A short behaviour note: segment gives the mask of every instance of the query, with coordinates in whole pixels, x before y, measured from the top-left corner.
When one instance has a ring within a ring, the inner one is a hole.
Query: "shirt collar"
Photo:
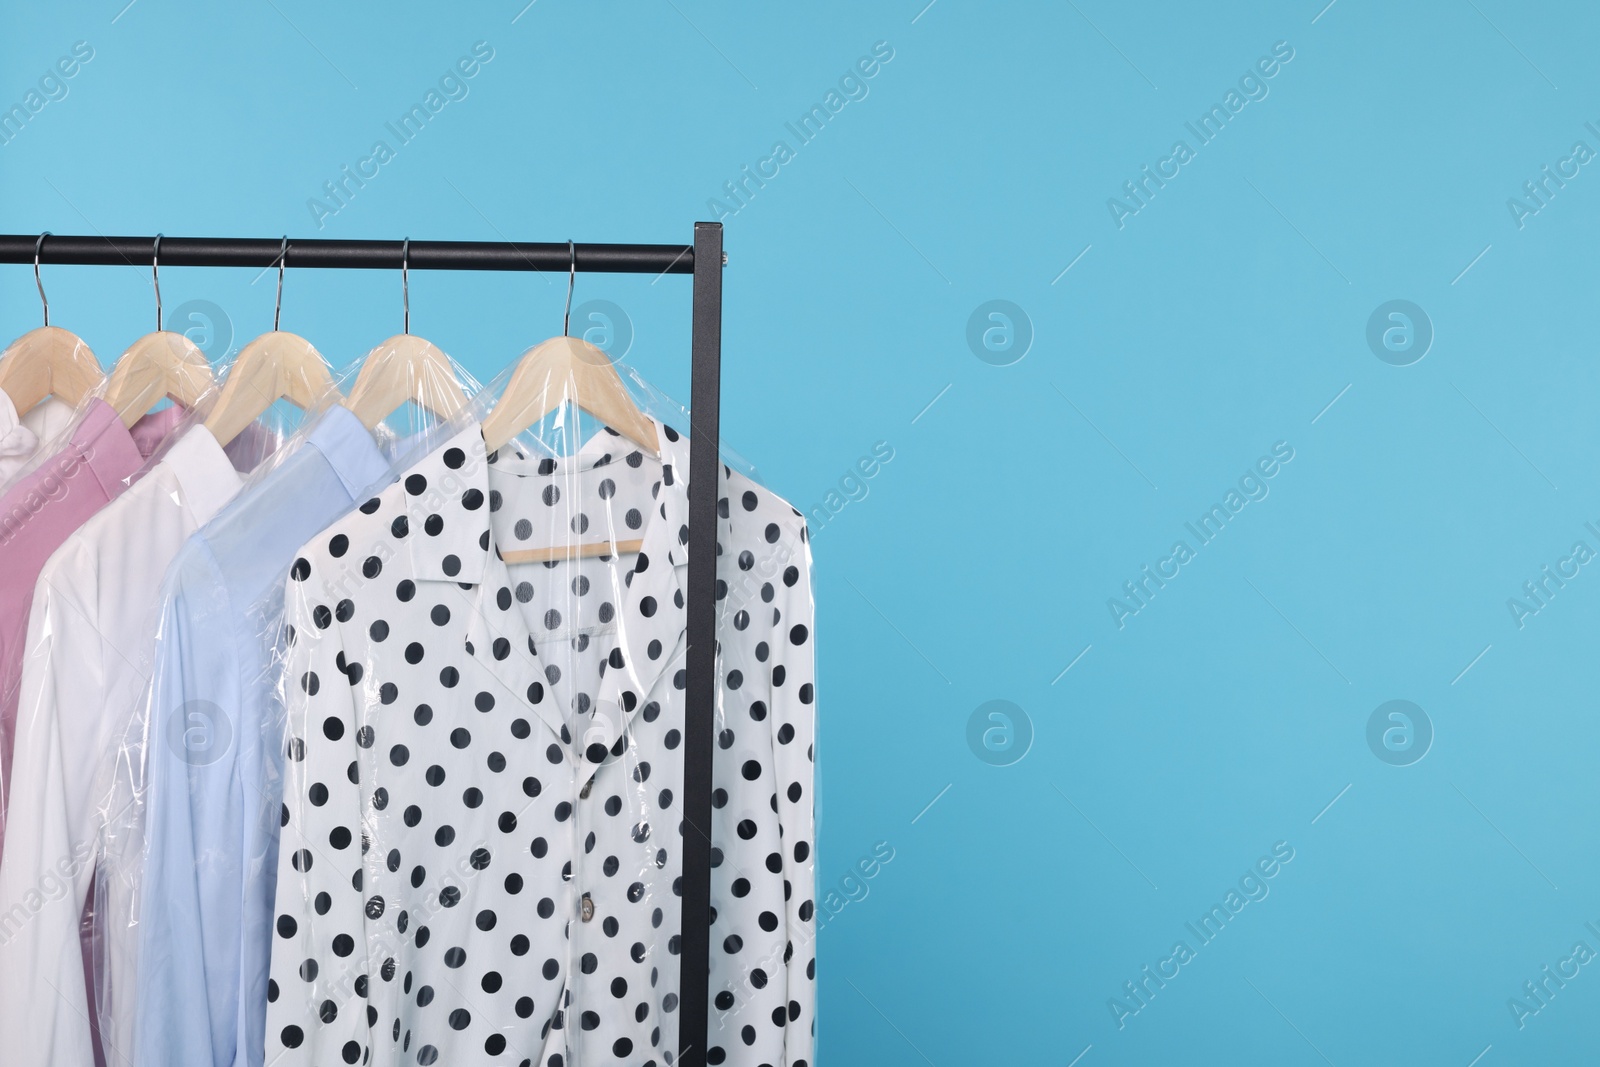
[[[662,449],[662,469],[661,517],[669,535],[667,557],[675,569],[687,567],[688,558],[687,547],[689,537],[688,474],[691,468],[688,441],[673,428],[657,421],[658,438]],[[718,539],[720,543],[729,543],[730,530],[728,509],[724,500],[719,503]]]
[[[4,390],[0,388],[0,458],[7,458],[31,455],[38,445],[37,437],[21,423],[15,408],[14,403]]]
[[[137,471],[148,453],[142,450],[115,410],[100,398],[91,401],[68,446],[89,468],[107,495],[115,498],[126,486],[126,480]]]
[[[467,636],[467,650],[512,693],[533,704],[535,713],[562,739],[573,761],[593,765],[617,759],[625,724],[647,704],[658,681],[668,674],[681,689],[688,530],[689,441],[674,429],[656,422],[663,462],[657,514],[645,530],[644,543],[627,577],[620,667],[607,672],[583,734],[573,736],[566,711],[548,696],[540,697],[544,673],[533,641],[512,607],[506,567],[492,541],[488,502],[488,470],[500,456],[487,452],[480,425],[474,421],[400,475],[404,526],[397,529],[410,579],[456,585],[455,603],[474,612]],[[593,462],[616,439],[604,430],[579,452]],[[725,504],[719,508],[718,538],[726,546],[731,533]],[[648,616],[636,608],[648,596],[658,605]],[[380,505],[375,498],[362,508],[375,512]]]
[[[334,405],[327,410],[311,429],[307,437],[307,444],[321,454],[352,500],[362,499],[364,494],[382,480],[388,467],[372,435],[354,414],[342,405]]]
[[[120,415],[102,399],[94,398],[90,402],[64,450],[52,458],[51,462],[64,461],[67,452],[88,467],[108,497],[114,498],[126,489],[145,462],[169,435],[186,413],[178,404],[144,416],[130,428],[124,426]]]
[[[243,481],[213,434],[203,425],[195,425],[185,432],[167,451],[161,462],[175,477],[182,491],[184,502],[198,525],[205,525],[238,491]]]
[[[179,404],[174,403],[163,409],[146,414],[138,420],[126,431],[133,441],[141,457],[147,460],[179,425],[189,412]]]

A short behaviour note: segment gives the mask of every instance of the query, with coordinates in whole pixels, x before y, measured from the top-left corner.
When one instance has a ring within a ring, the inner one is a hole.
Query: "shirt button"
[[[590,778],[583,786],[579,795],[581,799],[587,799],[590,795],[593,785],[593,778]]]
[[[581,902],[581,918],[584,923],[592,922],[595,912],[595,906],[590,894],[586,892],[583,896]]]

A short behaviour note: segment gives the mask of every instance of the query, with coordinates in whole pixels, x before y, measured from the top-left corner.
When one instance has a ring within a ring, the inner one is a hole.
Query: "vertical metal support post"
[[[695,225],[692,326],[691,447],[687,625],[687,670],[684,766],[679,1037],[678,1067],[705,1067],[708,1036],[712,792],[717,682],[716,656],[718,495],[721,469],[719,444],[723,237],[721,223],[702,222]]]

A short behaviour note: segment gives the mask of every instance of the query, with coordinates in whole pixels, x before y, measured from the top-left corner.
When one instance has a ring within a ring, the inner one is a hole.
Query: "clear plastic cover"
[[[6,1059],[142,1064],[673,1063],[678,1033],[689,445],[685,412],[620,364],[552,363],[533,384],[513,369],[463,402],[445,380],[463,371],[399,339],[385,346],[385,374],[359,387],[352,371],[305,416],[273,410],[224,454],[198,425],[205,409],[162,416],[119,490],[45,565],[18,675],[22,701],[16,773],[25,793],[0,860],[0,1032],[20,1035]],[[814,1033],[812,597],[804,520],[727,453],[720,490],[711,1019],[712,1061],[745,1064],[812,1062]],[[91,402],[73,427],[117,436]]]
[[[304,412],[280,400],[223,447],[204,425],[229,369],[217,367],[214,385],[187,409],[169,404],[126,429],[101,394],[88,397],[63,435],[58,453],[36,458],[0,500],[15,521],[7,524],[0,610],[0,648],[4,785],[10,797],[0,862],[0,1033],[6,1033],[8,1062],[203,1062],[175,1054],[139,1059],[141,963],[148,805],[167,798],[186,808],[193,797],[184,776],[151,772],[205,768],[207,752],[236,753],[250,738],[226,720],[237,705],[181,707],[177,716],[151,714],[153,685],[187,664],[181,626],[203,626],[214,647],[239,657],[274,640],[263,621],[282,612],[239,598],[255,584],[269,600],[282,598],[280,577],[300,540],[355,504],[408,447],[426,447],[427,394],[368,428],[337,404],[339,393],[331,387]],[[175,615],[168,565],[212,556],[233,563],[215,587],[189,580]],[[201,850],[187,873],[191,899],[215,904],[227,890],[204,882],[214,855]],[[240,793],[213,812],[212,829],[235,826],[249,799]],[[171,1005],[220,1031],[224,1022],[202,998]],[[235,872],[242,886],[259,887],[262,856]],[[281,560],[270,559],[271,536],[252,543],[251,529],[277,530]],[[265,492],[271,505],[230,522],[228,517]],[[257,654],[258,669],[240,684],[244,694],[263,689]],[[242,939],[237,927],[205,932],[224,943]],[[191,911],[181,928],[198,931],[203,912]],[[153,779],[170,787],[158,797],[148,789]],[[223,843],[196,840],[203,850]]]
[[[629,419],[602,367],[555,361],[538,374],[508,370],[362,506],[308,539],[287,568],[283,620],[262,620],[262,633],[283,635],[274,665],[284,720],[263,748],[282,762],[281,836],[266,934],[270,955],[262,1054],[269,1064],[541,1063],[556,1067],[674,1062],[678,1031],[689,446],[683,412],[623,367],[626,392],[647,417]],[[719,524],[719,643],[713,880],[711,1062],[747,1064],[811,1063],[815,1009],[812,778],[814,704],[809,553],[802,516],[731,463],[724,465]],[[547,414],[526,430],[496,413]],[[492,450],[484,439],[510,431],[515,438]],[[575,408],[609,413],[604,426]]]
[[[131,427],[98,393],[82,404],[62,448],[19,478],[0,504],[13,521],[5,547],[7,592],[0,728],[7,805],[0,865],[0,898],[6,926],[0,933],[0,1031],[8,1034],[8,1052],[23,1062],[44,1062],[47,1050],[69,1059],[95,1047],[87,1026],[92,998],[86,966],[90,890],[98,823],[98,798],[108,752],[117,753],[124,728],[144,688],[155,595],[169,556],[239,488],[242,468],[271,452],[283,435],[281,427],[258,423],[223,448],[202,424],[220,391],[214,381],[187,407],[170,405],[139,418]]]
[[[338,389],[306,416],[299,432],[254,472],[232,501],[177,551],[157,596],[148,682],[101,795],[102,839],[95,910],[96,1016],[110,1060],[129,1063],[259,1063],[281,787],[281,717],[273,668],[282,615],[283,580],[300,542],[365,500],[410,453],[427,451],[438,410],[452,410],[480,387],[465,370],[441,356],[431,373],[410,379],[403,368],[384,367],[387,384],[409,399],[369,428],[344,397],[372,357],[336,375]]]
[[[29,617],[38,578],[47,561],[75,531],[161,462],[167,449],[203,418],[203,413],[217,395],[216,387],[204,394],[193,411],[168,402],[125,427],[123,419],[106,402],[104,382],[63,418],[59,400],[48,398],[36,408],[50,408],[44,419],[56,432],[52,441],[33,440],[30,453],[12,467],[12,476],[0,496],[0,549],[6,556],[0,579],[0,840],[3,844],[11,781],[12,756]],[[33,417],[32,409],[21,416],[23,422]]]
[[[61,367],[63,377],[74,379],[72,385],[86,385],[98,371],[97,359],[84,341],[68,331],[47,325],[24,334],[0,353],[0,493],[39,459],[57,451],[59,438],[72,427],[78,412],[75,405],[51,393],[35,403],[29,400],[57,384],[55,367]]]

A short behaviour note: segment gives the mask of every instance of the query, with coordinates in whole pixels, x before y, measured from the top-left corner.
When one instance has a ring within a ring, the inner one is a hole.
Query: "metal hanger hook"
[[[575,243],[569,238],[569,284],[566,296],[563,324],[563,336],[570,336],[570,314],[574,288],[576,264],[575,257]]]
[[[159,282],[159,251],[162,235],[158,233],[154,238],[152,262],[153,282],[157,308],[157,332],[162,331],[163,315],[162,300]]]
[[[409,286],[408,275],[409,253],[409,236],[403,239],[402,252],[402,278],[403,300],[403,333],[409,335]]]
[[[42,282],[40,266],[42,248],[45,238],[51,235],[48,230],[40,234],[36,242],[34,269],[36,283],[43,307],[43,325],[47,327],[50,325],[48,300]]]
[[[278,274],[273,327],[274,332],[279,332],[284,275],[288,246],[287,235],[283,236],[278,261]]]

